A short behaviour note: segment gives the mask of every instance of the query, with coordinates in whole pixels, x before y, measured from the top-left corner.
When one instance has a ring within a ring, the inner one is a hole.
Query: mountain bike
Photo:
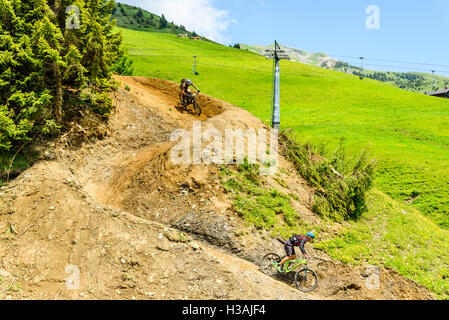
[[[195,112],[198,116],[200,116],[202,111],[201,108],[197,102],[197,94],[193,94],[190,96],[183,96],[182,92],[181,94],[180,92],[179,98],[180,102],[183,107],[186,107],[192,104]]]
[[[285,269],[281,272],[278,270],[279,264],[282,260],[278,254],[274,253],[265,255],[260,264],[260,268],[262,272],[270,276],[273,276],[279,274],[287,274],[292,272],[302,266],[304,267],[301,270],[297,271],[294,277],[295,287],[296,285],[297,289],[303,292],[310,292],[316,289],[318,285],[318,277],[315,271],[309,268],[308,269],[307,260],[303,259],[299,259],[287,261],[284,265]]]

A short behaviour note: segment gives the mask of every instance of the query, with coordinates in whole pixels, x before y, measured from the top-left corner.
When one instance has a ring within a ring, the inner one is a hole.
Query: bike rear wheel
[[[298,290],[299,290],[303,292],[310,292],[316,289],[316,288],[318,284],[318,278],[317,274],[313,270],[306,268],[299,271],[295,274],[295,284]]]
[[[274,265],[272,264],[275,263],[279,263],[281,262],[281,258],[278,254],[272,253],[265,255],[260,264],[260,268],[264,274],[265,273],[267,275],[272,276],[278,273],[278,271]]]

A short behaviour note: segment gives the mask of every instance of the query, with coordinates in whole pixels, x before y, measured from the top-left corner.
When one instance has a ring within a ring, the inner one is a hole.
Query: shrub
[[[318,148],[309,144],[301,144],[296,140],[291,131],[283,131],[280,135],[280,150],[282,154],[294,164],[297,171],[315,190],[315,196],[313,207],[313,211],[322,217],[326,216],[335,220],[348,219],[357,219],[366,209],[366,194],[371,188],[373,184],[375,166],[373,161],[368,159],[366,151],[363,151],[357,159],[346,159],[346,155],[344,143],[344,139],[342,139],[338,148],[331,154],[327,158],[323,147]]]
[[[127,76],[132,76],[134,75],[134,71],[133,62],[130,58],[129,56],[124,54],[121,58],[119,58],[115,64],[114,63],[113,70],[114,72],[120,75]]]

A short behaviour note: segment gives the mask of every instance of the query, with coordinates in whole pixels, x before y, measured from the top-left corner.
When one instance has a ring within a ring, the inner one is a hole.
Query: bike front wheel
[[[317,274],[313,270],[306,268],[299,271],[295,274],[295,284],[298,290],[299,290],[303,292],[310,292],[316,289],[316,288],[318,284],[318,278]]]
[[[183,93],[179,94],[179,101],[181,105],[184,105],[185,104],[183,94],[181,94]]]
[[[199,117],[201,114],[201,109],[197,102],[195,101],[193,104],[195,112],[196,112]]]
[[[272,253],[265,255],[260,264],[260,268],[264,274],[265,273],[267,275],[272,276],[278,273],[278,271],[275,266],[274,264],[276,263],[280,263],[281,262],[281,258],[278,254]]]

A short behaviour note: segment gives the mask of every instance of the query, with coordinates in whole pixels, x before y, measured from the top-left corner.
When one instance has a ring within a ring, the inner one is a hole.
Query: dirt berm
[[[319,288],[312,294],[301,293],[286,279],[273,279],[260,272],[257,265],[261,257],[268,252],[284,252],[281,243],[253,230],[233,212],[231,201],[222,188],[218,177],[219,167],[212,165],[175,165],[168,159],[175,142],[170,141],[171,132],[178,129],[192,130],[193,121],[202,121],[203,130],[214,128],[222,133],[226,129],[265,128],[264,124],[244,110],[205,95],[199,99],[203,112],[200,117],[178,106],[177,84],[157,79],[119,77],[122,87],[113,94],[115,109],[107,125],[102,125],[99,131],[92,132],[82,123],[73,126],[72,130],[44,151],[42,160],[0,190],[0,299],[434,299],[433,295],[426,289],[390,270],[380,269],[380,288],[371,290],[366,286],[369,276],[365,266],[353,268],[332,260],[322,252],[311,248],[310,254],[315,258],[312,267],[317,270],[320,280]],[[301,218],[312,224],[318,219],[310,210],[311,191],[303,180],[296,176],[289,163],[281,158],[278,165],[288,173],[280,175],[291,190],[286,190],[270,177],[266,177],[267,182],[283,192],[296,192],[298,200],[292,201]]]

